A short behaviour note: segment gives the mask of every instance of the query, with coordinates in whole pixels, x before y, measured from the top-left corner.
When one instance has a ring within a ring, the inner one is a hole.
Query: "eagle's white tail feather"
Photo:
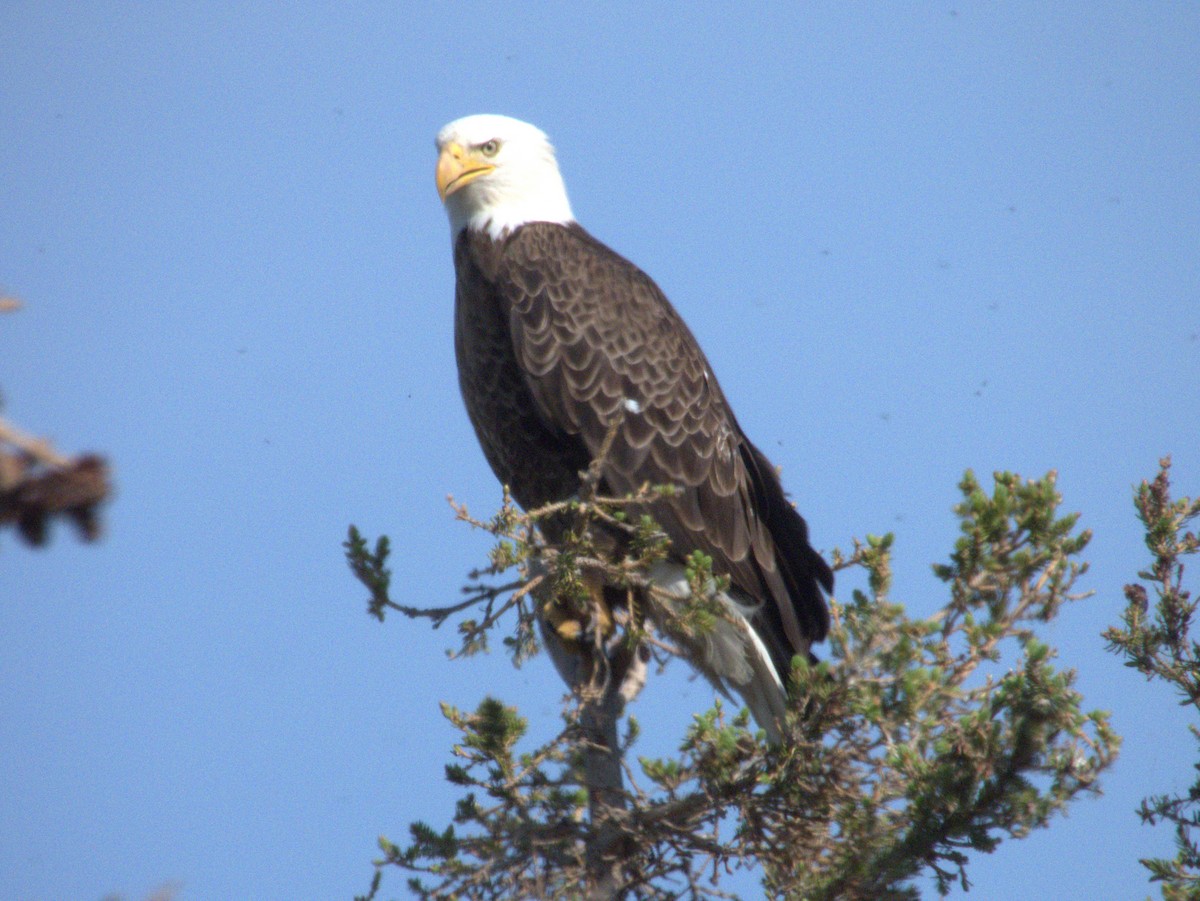
[[[689,661],[721,691],[728,695],[731,689],[742,697],[759,727],[763,729],[771,742],[776,743],[782,739],[782,726],[787,709],[787,694],[766,647],[751,625],[750,619],[756,609],[727,592],[714,594],[728,615],[719,618],[712,628],[700,633],[675,627],[685,612],[679,606],[690,598],[691,590],[684,566],[670,561],[660,561],[650,569],[650,578],[659,589],[657,601],[667,607],[667,616],[654,617],[657,625],[673,639],[683,645]]]

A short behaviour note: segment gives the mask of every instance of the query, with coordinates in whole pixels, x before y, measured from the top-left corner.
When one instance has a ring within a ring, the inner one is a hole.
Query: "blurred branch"
[[[85,541],[95,540],[101,534],[97,507],[111,496],[112,489],[108,464],[102,457],[92,454],[68,457],[57,451],[49,441],[26,434],[0,417],[0,528],[13,525],[27,543],[38,547],[46,542],[49,521],[61,515],[75,524]]]

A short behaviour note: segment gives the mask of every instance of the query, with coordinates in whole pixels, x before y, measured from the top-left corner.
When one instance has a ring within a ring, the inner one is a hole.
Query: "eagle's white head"
[[[436,172],[438,190],[449,216],[453,238],[464,228],[487,232],[495,239],[527,222],[542,221],[564,224],[574,221],[553,148],[545,134],[533,125],[502,115],[473,115],[453,121],[439,131],[436,140],[439,155]]]

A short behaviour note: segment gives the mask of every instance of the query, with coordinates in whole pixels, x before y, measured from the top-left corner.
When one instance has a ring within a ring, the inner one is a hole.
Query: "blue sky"
[[[108,453],[119,484],[103,543],[83,547],[63,530],[44,552],[0,542],[0,901],[140,897],[171,881],[183,899],[348,897],[367,888],[376,835],[401,839],[410,820],[448,821],[454,796],[440,774],[453,736],[437,701],[473,707],[485,690],[521,707],[539,735],[553,728],[562,688],[544,658],[515,671],[501,656],[448,663],[452,637],[402,620],[374,623],[340,553],[347,524],[392,536],[403,557],[398,592],[408,604],[446,603],[488,547],[452,519],[447,493],[485,513],[500,499],[459,402],[451,342],[452,269],[446,223],[433,186],[433,134],[449,119],[490,111],[532,120],[554,138],[576,213],[583,225],[655,277],[695,330],[747,432],[779,465],[821,549],[873,532],[897,532],[895,597],[920,616],[945,602],[928,565],[947,556],[956,527],[950,513],[962,470],[1058,471],[1066,506],[1095,531],[1086,586],[1096,592],[1046,630],[1091,706],[1111,709],[1126,746],[1099,799],[1082,801],[1049,829],[972,863],[973,898],[1087,898],[1149,895],[1137,857],[1170,852],[1168,832],[1141,826],[1133,812],[1143,794],[1185,789],[1196,753],[1179,706],[1105,653],[1099,632],[1118,618],[1124,585],[1147,560],[1130,505],[1131,488],[1171,452],[1179,490],[1200,493],[1200,6],[1188,3],[1013,3],[604,6],[6,3],[0,28],[0,288],[25,304],[0,320],[0,379],[7,417],[74,449]],[[636,707],[649,753],[667,752],[712,693],[679,665],[652,683]]]

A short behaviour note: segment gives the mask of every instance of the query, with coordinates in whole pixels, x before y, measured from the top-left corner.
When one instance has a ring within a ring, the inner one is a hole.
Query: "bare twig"
[[[49,441],[26,434],[21,431],[4,419],[0,417],[0,445],[6,444],[27,455],[38,463],[50,467],[66,467],[72,465],[72,460],[56,451]]]

